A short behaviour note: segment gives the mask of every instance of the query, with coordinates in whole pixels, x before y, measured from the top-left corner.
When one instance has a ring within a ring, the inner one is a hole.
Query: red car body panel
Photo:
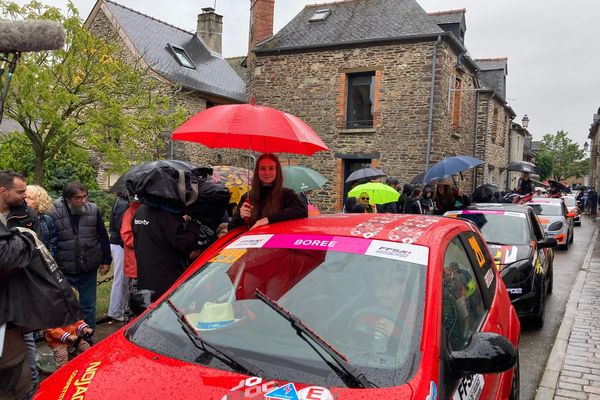
[[[318,388],[303,398],[326,399],[436,399],[436,393],[432,393],[432,385],[439,387],[442,305],[442,265],[446,248],[451,239],[461,232],[474,232],[481,237],[476,227],[468,222],[451,218],[382,214],[343,214],[339,215],[327,215],[270,225],[253,230],[250,234],[292,234],[348,236],[417,244],[429,247],[429,258],[421,344],[420,349],[422,354],[418,370],[406,384],[396,387],[368,389],[328,388],[330,394],[321,394]],[[222,399],[249,376],[185,362],[144,349],[128,341],[123,328],[70,362],[43,382],[35,398],[40,399],[81,400],[85,399],[104,400],[130,397],[142,399]],[[496,287],[494,299],[481,330],[498,333],[508,338],[516,349],[519,340],[520,324],[498,271],[494,268]],[[512,369],[503,373],[484,375],[485,384],[479,399],[506,399],[511,389]],[[168,292],[166,296],[218,252],[245,230],[238,228],[216,242],[202,255],[193,264]],[[260,385],[245,388],[250,395],[255,394]],[[311,386],[293,382],[298,390]],[[238,390],[231,398],[244,398]],[[283,386],[289,382],[278,382]]]

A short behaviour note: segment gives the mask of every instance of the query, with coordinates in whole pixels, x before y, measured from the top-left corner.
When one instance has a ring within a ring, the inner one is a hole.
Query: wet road
[[[542,376],[556,336],[560,326],[571,290],[590,245],[595,226],[594,222],[582,215],[582,225],[575,228],[574,241],[567,250],[555,250],[554,269],[554,278],[553,293],[547,297],[546,304],[545,321],[543,329],[539,330],[522,323],[521,339],[519,348],[521,365],[521,400],[533,400]]]

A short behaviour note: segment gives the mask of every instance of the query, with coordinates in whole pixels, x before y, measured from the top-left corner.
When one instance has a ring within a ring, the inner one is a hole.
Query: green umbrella
[[[348,193],[348,197],[359,197],[363,193],[367,193],[369,196],[369,204],[384,204],[394,202],[398,200],[400,196],[400,193],[390,186],[382,183],[374,182],[368,182],[370,183],[361,184],[356,186]]]
[[[328,180],[316,171],[310,168],[301,166],[286,166],[282,168],[283,172],[283,186],[294,190],[297,192],[304,192],[304,191],[320,189]]]

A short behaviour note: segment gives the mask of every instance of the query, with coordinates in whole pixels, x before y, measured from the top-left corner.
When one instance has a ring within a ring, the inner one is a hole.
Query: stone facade
[[[176,84],[167,80],[150,69],[138,55],[133,45],[121,36],[115,27],[115,23],[110,21],[110,13],[103,5],[93,19],[86,21],[86,26],[91,33],[107,42],[117,46],[118,57],[129,65],[142,68],[148,72],[148,79],[154,79],[158,84],[158,90],[164,95],[171,96],[173,107],[180,106],[189,111],[189,117],[207,108],[208,105],[224,104],[233,103],[230,100],[186,89],[178,88]],[[164,146],[153,152],[155,159],[177,159],[186,160],[198,165],[232,165],[247,166],[246,158],[238,151],[217,149],[213,150],[207,148],[202,145],[194,143],[170,140],[170,132],[164,132]],[[103,162],[104,167],[98,170],[98,181],[101,188],[108,189],[109,182],[114,181],[114,177],[108,176],[111,167]],[[178,127],[174,126],[173,131]]]
[[[334,212],[341,210],[344,191],[344,162],[353,159],[370,159],[390,176],[396,177],[403,183],[409,182],[413,176],[426,170],[430,89],[432,77],[432,65],[435,41],[423,41],[344,48],[313,50],[272,54],[259,52],[249,65],[248,93],[256,98],[256,102],[278,108],[299,116],[313,128],[331,149],[330,153],[320,152],[311,157],[293,157],[293,162],[315,168],[330,181],[317,193],[312,194],[311,199],[322,209]],[[430,166],[445,156],[470,155],[480,157],[486,147],[487,160],[496,171],[507,163],[509,118],[505,109],[498,100],[479,101],[480,112],[476,113],[476,88],[475,70],[470,63],[457,64],[458,54],[445,40],[437,44],[437,51],[430,159]],[[374,72],[373,129],[344,129],[347,73]],[[473,189],[473,173],[465,173],[460,184],[464,191],[469,192]],[[488,121],[489,145],[482,146],[483,122]],[[477,138],[475,121],[478,114]],[[483,114],[480,110],[487,110],[489,117]],[[461,87],[454,87],[458,79]]]

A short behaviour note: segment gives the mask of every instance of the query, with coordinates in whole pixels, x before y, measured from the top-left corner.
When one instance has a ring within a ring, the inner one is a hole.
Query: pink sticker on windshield
[[[459,213],[461,214],[489,214],[504,215],[505,213],[505,211],[495,210],[464,210]]]
[[[360,238],[356,238],[339,236],[311,235],[291,235],[279,234],[274,236],[264,244],[263,248],[289,248],[315,250],[323,250],[336,251],[359,254],[365,254],[371,242]]]

